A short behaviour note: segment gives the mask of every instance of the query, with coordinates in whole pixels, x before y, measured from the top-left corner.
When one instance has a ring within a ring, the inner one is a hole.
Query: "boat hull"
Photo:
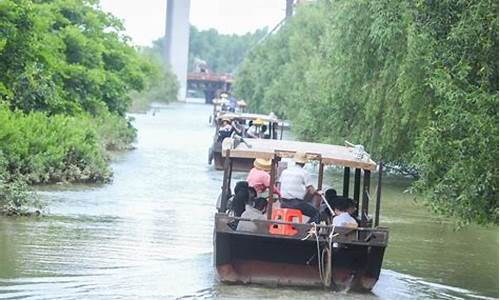
[[[253,167],[254,158],[232,158],[232,170],[238,172],[249,172]],[[222,147],[221,143],[215,143],[213,147],[211,148],[214,168],[217,170],[224,170],[224,162],[225,158],[222,155]]]
[[[373,288],[379,277],[385,250],[385,246],[352,245],[341,244],[331,248],[331,256],[325,254],[325,243],[318,243],[313,240],[305,240],[283,236],[267,236],[244,233],[221,231],[215,230],[214,237],[214,261],[219,280],[228,283],[261,284],[275,286],[325,287],[333,290],[342,291],[346,290],[369,291]],[[322,276],[320,276],[318,254],[318,244],[320,249],[322,260]]]

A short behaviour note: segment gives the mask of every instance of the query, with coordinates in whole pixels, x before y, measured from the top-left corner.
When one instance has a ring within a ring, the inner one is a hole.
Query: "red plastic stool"
[[[302,223],[302,211],[295,209],[279,208],[281,209],[274,209],[272,213],[272,220],[277,221],[298,223]],[[287,235],[291,236],[295,235],[299,232],[293,225],[289,224],[271,224],[269,228],[269,233],[279,235]]]

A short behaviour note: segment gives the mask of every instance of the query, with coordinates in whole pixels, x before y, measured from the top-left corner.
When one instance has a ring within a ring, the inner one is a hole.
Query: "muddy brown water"
[[[380,279],[371,294],[337,293],[321,290],[308,290],[296,288],[226,285],[217,282],[212,263],[212,237],[215,200],[220,190],[222,174],[207,165],[208,148],[214,130],[207,125],[211,107],[200,104],[176,104],[158,107],[154,113],[134,115],[138,134],[137,149],[117,155],[113,160],[114,180],[110,185],[58,185],[45,187],[39,192],[47,204],[47,215],[43,217],[25,218],[0,218],[0,299],[290,299],[481,299],[498,297],[498,226],[484,228],[472,226],[457,232],[453,222],[428,213],[411,195],[403,193],[410,182],[401,178],[386,178],[383,193],[381,225],[390,227],[390,239]],[[328,176],[333,186],[339,183],[336,174],[331,171]]]

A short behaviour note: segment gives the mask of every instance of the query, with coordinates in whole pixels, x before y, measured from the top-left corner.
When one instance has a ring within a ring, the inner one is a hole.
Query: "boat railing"
[[[331,241],[343,244],[381,246],[386,247],[388,240],[388,230],[383,227],[372,228],[364,227],[360,227],[354,228],[329,225],[305,223],[298,223],[276,220],[252,219],[230,216],[223,213],[217,213],[216,222],[216,231],[232,234],[252,235],[256,236],[278,238],[293,239],[298,239],[306,241],[317,241],[316,237],[321,241],[328,241],[331,237]],[[280,225],[293,226],[298,232],[294,235],[285,235],[273,234],[268,231],[271,225]],[[257,226],[257,231],[251,231],[237,230],[237,223],[242,221],[247,222],[252,222]]]

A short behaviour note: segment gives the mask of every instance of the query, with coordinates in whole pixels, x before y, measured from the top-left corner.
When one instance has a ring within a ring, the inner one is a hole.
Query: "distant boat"
[[[232,113],[228,110],[229,108],[229,100],[226,98],[215,98],[212,100],[213,108],[213,112],[212,114],[209,118],[209,124],[211,125],[215,125],[215,121],[217,118],[219,116],[226,113]],[[247,107],[247,103],[243,100],[237,100],[235,110],[233,111],[232,112],[237,113],[245,113]]]
[[[208,161],[210,165],[212,162],[216,170],[222,170],[224,169],[222,153],[222,145],[225,137],[221,136],[219,130],[223,120],[234,121],[238,121],[244,131],[246,130],[250,123],[259,120],[263,122],[262,126],[266,129],[262,134],[261,139],[281,139],[283,134],[282,125],[282,121],[272,114],[270,115],[243,113],[234,113],[226,112],[218,114],[215,120],[215,131],[212,145],[209,149],[209,156]],[[232,160],[233,165],[232,169],[235,171],[249,171],[253,166],[253,158],[236,158]],[[246,134],[243,133],[240,139],[236,140],[235,143],[245,142],[254,138],[248,138]]]

